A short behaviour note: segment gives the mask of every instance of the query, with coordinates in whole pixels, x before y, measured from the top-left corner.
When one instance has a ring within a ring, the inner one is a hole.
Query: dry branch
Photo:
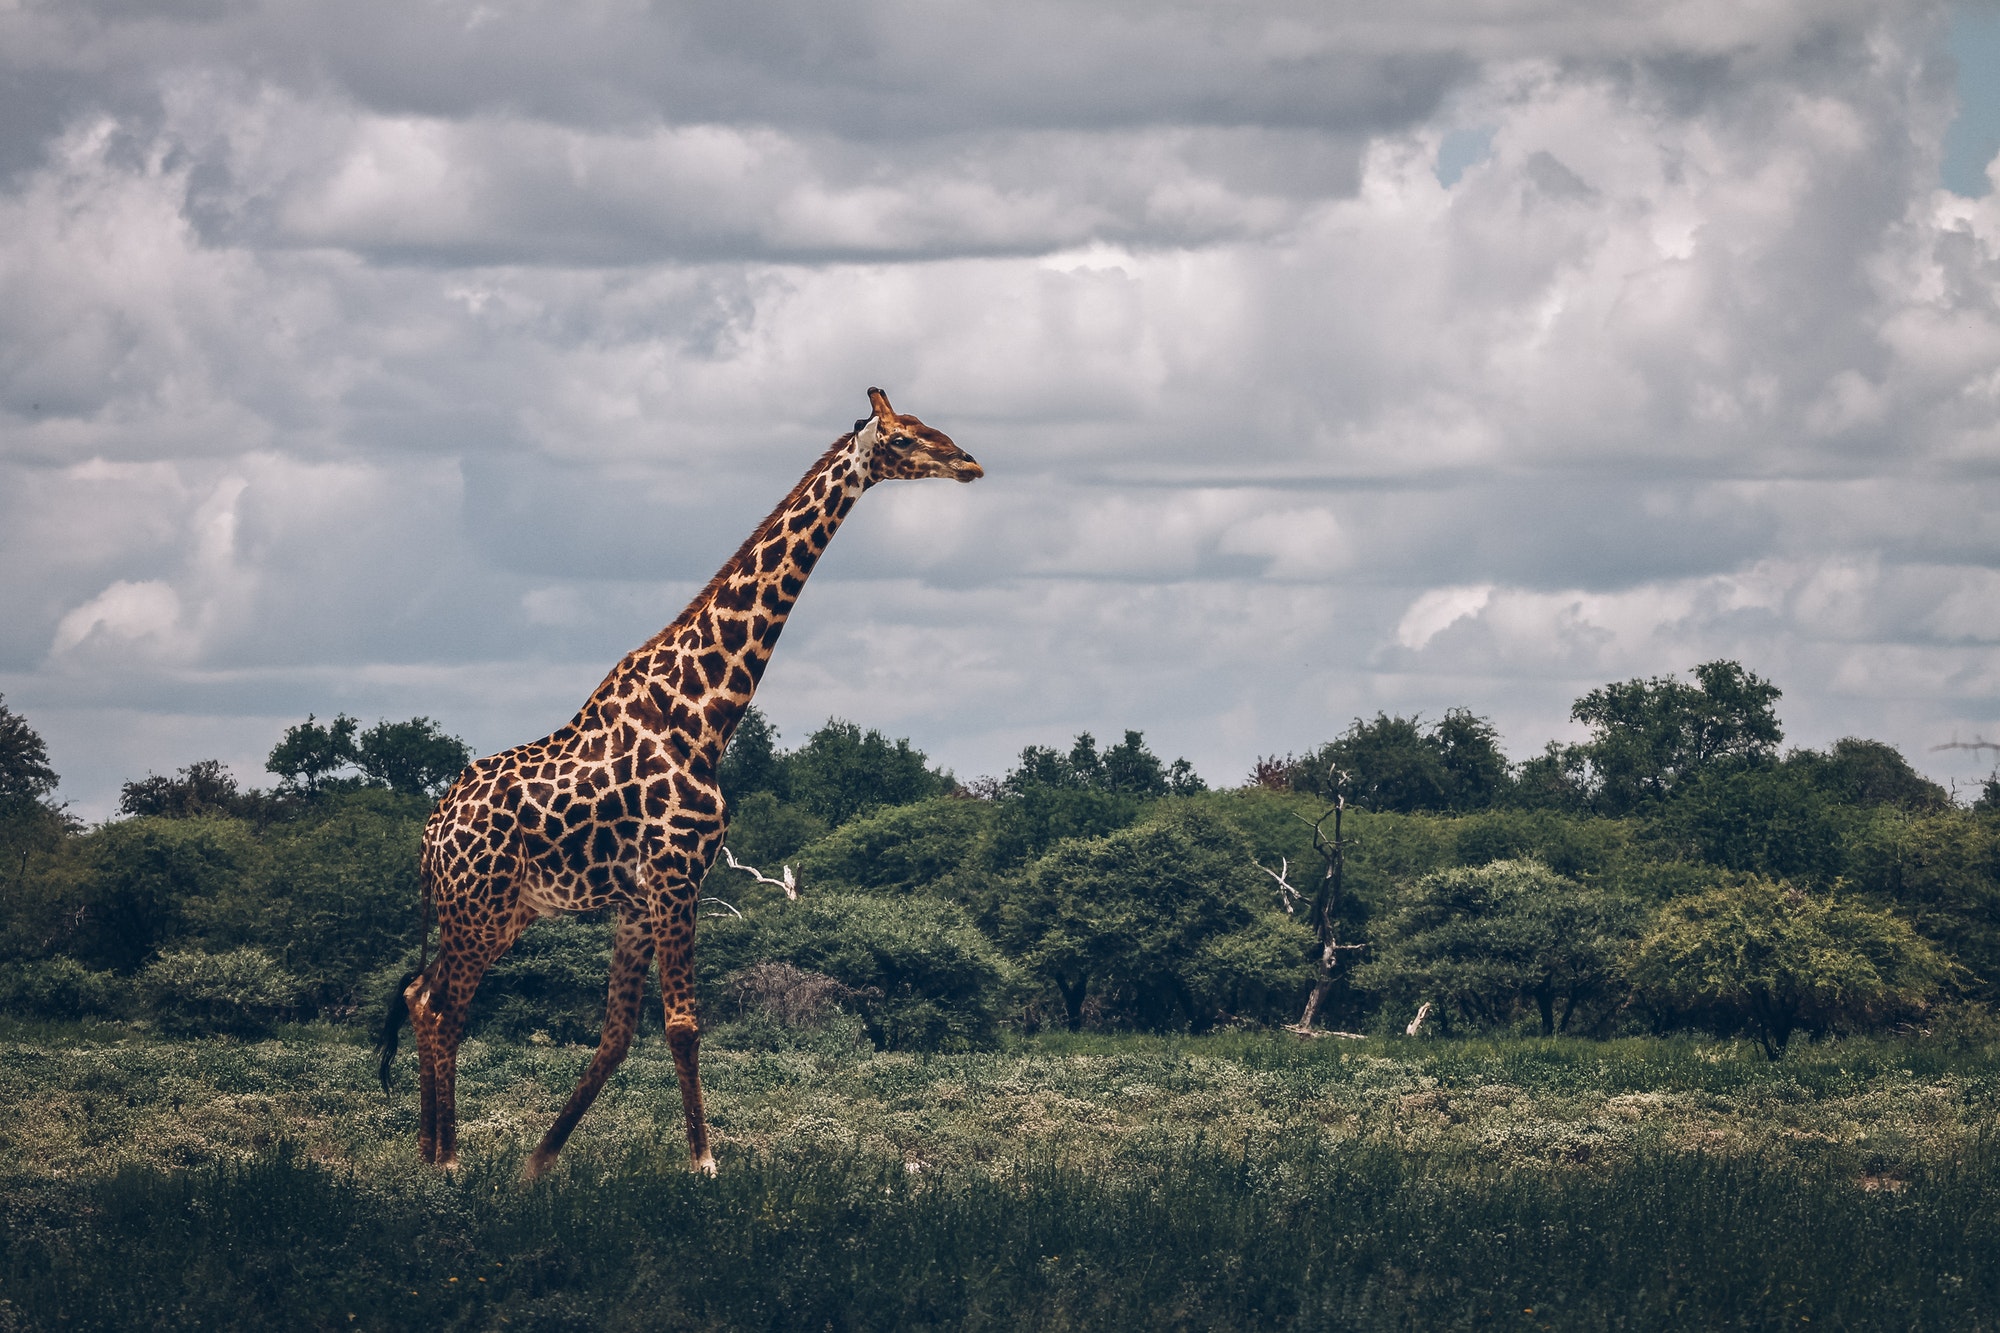
[[[782,879],[769,877],[755,867],[740,862],[726,844],[722,850],[728,867],[750,874],[756,882],[771,885],[782,889],[790,900],[796,900],[798,896],[797,883],[793,870],[788,864],[782,867]]]

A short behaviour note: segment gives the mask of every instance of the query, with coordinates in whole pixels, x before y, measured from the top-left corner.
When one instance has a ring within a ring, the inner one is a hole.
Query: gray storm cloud
[[[279,728],[309,711],[433,717],[491,749],[555,725],[616,655],[659,627],[880,383],[988,465],[981,486],[878,491],[828,554],[761,696],[793,739],[831,712],[904,733],[964,774],[1001,769],[1020,744],[1133,725],[1226,783],[1261,753],[1312,745],[1363,712],[1469,705],[1494,717],[1517,755],[1567,730],[1567,702],[1594,683],[1734,655],[1783,686],[1792,740],[1877,735],[1948,778],[1974,761],[1927,746],[2000,728],[2000,204],[1942,190],[1938,154],[1955,110],[1945,8],[1920,4],[957,5],[826,5],[16,5],[0,17],[0,690],[46,733],[79,810],[104,814],[121,780],[215,754],[254,774]]]

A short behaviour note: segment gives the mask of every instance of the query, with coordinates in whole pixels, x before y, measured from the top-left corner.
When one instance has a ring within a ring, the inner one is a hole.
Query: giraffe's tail
[[[408,1016],[407,988],[421,975],[421,970],[408,972],[395,984],[381,1025],[377,1033],[375,1045],[380,1057],[378,1074],[385,1096],[389,1095],[392,1063],[399,1048],[400,1032]]]

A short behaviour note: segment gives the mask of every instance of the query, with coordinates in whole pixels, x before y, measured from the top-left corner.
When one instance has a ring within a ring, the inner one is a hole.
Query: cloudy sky
[[[360,0],[0,0],[0,687],[44,735],[78,812],[108,814],[120,781],[214,755],[253,780],[282,728],[308,713],[433,717],[486,752],[559,726],[616,656],[664,624],[879,386],[982,460],[986,481],[882,487],[856,511],[807,591],[759,697],[791,742],[832,713],[908,737],[963,776],[1001,771],[1022,745],[1133,727],[1219,784],[1379,710],[1487,713],[1516,757],[1573,734],[1568,703],[1593,685],[1733,656],[1779,684],[1791,743],[1882,737],[1941,779],[1976,780],[1995,756],[1932,745],[2000,734],[2000,293],[2000,8],[1870,0],[1478,0],[1323,3]]]

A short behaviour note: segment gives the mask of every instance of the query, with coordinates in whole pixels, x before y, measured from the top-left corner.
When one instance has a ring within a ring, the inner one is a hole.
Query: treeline
[[[884,1048],[949,1049],[989,1043],[1004,1029],[1184,1030],[1295,1023],[1315,990],[1317,1027],[1399,1031],[1422,1009],[1439,1031],[1509,1028],[1582,1036],[1692,1028],[1759,1039],[1775,1059],[1795,1034],[1987,1021],[2000,975],[2000,790],[1964,809],[1879,741],[1783,752],[1777,688],[1728,661],[1691,674],[1609,684],[1575,703],[1590,738],[1510,764],[1489,722],[1461,709],[1434,720],[1380,715],[1302,753],[1262,759],[1240,788],[1209,791],[1184,760],[1161,761],[1134,730],[1106,748],[1086,734],[1065,747],[1030,746],[1003,777],[961,783],[903,740],[832,720],[789,751],[761,713],[748,714],[722,764],[735,857],[773,877],[789,864],[804,887],[797,903],[745,870],[712,873],[699,953],[703,1011],[753,1041],[846,1031]],[[26,723],[0,706],[0,828],[9,848],[0,1005],[22,1014],[140,1018],[173,1029],[258,1031],[289,1017],[351,1021],[417,954],[416,846],[433,797],[466,756],[427,718],[360,731],[351,718],[292,727],[272,754],[273,791],[244,792],[212,761],[126,785],[122,817],[90,830],[69,826],[46,801],[55,779]],[[605,922],[565,918],[532,928],[482,987],[475,1023],[513,1037],[587,1042],[600,1023],[609,947]],[[1327,845],[1334,802],[1344,802],[1341,849]]]

